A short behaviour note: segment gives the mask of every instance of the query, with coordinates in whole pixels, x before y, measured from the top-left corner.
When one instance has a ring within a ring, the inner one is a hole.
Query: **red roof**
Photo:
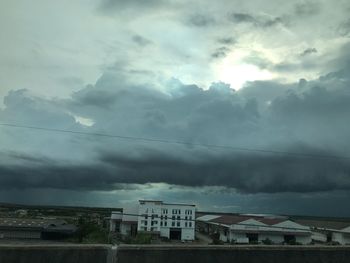
[[[286,221],[285,219],[273,218],[267,218],[255,216],[232,215],[231,215],[225,215],[209,220],[211,222],[228,225],[238,224],[238,223],[251,219],[253,219],[267,225],[272,225],[277,224],[281,222]]]

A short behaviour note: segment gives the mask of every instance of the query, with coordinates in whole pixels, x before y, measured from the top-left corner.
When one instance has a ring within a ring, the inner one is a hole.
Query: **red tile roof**
[[[267,218],[255,216],[232,215],[224,215],[217,218],[210,220],[208,221],[210,222],[228,225],[238,224],[238,223],[251,219],[253,219],[267,225],[272,225],[277,224],[281,222],[286,221],[286,219],[272,218]]]

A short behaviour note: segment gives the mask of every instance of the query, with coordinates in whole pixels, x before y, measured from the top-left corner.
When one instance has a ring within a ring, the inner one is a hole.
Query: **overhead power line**
[[[349,160],[350,156],[321,155],[305,153],[284,151],[271,150],[254,148],[238,147],[226,145],[207,144],[199,143],[194,143],[181,141],[161,139],[150,138],[119,135],[91,132],[78,131],[62,129],[33,126],[17,124],[9,123],[0,123],[0,126],[12,128],[29,129],[33,130],[50,132],[65,133],[81,135],[102,137],[119,139],[135,141],[140,141],[152,143],[173,144],[189,146],[196,147],[205,147],[207,148],[218,149],[236,151],[251,152],[269,154],[286,155],[298,157],[312,158],[323,159],[345,159]]]

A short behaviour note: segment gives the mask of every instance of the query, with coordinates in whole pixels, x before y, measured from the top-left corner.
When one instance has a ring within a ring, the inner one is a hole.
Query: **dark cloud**
[[[256,16],[246,13],[233,13],[229,15],[229,20],[234,23],[238,24],[242,24],[244,23],[253,25],[257,27],[270,27],[285,23],[283,19],[280,17],[274,17],[260,16]]]
[[[317,49],[315,48],[309,48],[305,50],[299,55],[302,56],[306,56],[310,55],[314,53],[317,53]]]
[[[296,4],[294,10],[296,15],[303,16],[310,16],[318,14],[321,10],[321,6],[320,2],[312,1],[303,1],[303,2]]]
[[[345,21],[339,25],[339,26],[337,30],[341,36],[347,37],[350,36],[350,18],[349,20]]]
[[[252,82],[239,92],[235,92],[225,83],[215,83],[206,91],[195,85],[186,85],[175,79],[167,84],[168,94],[150,88],[126,82],[122,74],[105,73],[96,83],[74,94],[71,99],[57,102],[30,97],[25,91],[12,92],[5,99],[5,109],[0,111],[0,117],[14,116],[20,121],[44,118],[45,127],[68,127],[72,129],[82,129],[66,111],[93,119],[96,124],[87,131],[187,142],[187,145],[152,143],[140,141],[126,141],[122,143],[116,139],[108,139],[108,144],[93,137],[67,144],[65,137],[55,145],[58,135],[47,139],[51,141],[48,153],[42,136],[24,134],[23,149],[4,153],[0,162],[0,184],[3,189],[18,188],[52,188],[78,190],[113,190],[123,184],[165,183],[175,185],[195,187],[202,186],[219,186],[233,188],[241,192],[249,193],[316,192],[321,191],[350,190],[350,165],[348,159],[321,158],[326,155],[348,156],[350,127],[347,122],[350,112],[350,95],[347,85],[334,85],[340,80],[336,77],[343,73],[338,71],[319,80],[290,85],[283,85],[276,82]],[[251,151],[235,151],[209,148],[193,144],[213,144],[253,149],[264,149],[305,154],[305,156],[266,153]],[[62,152],[63,158],[50,157],[42,154],[26,155],[22,151],[34,146],[47,154]],[[87,156],[74,161],[67,158],[82,154]],[[13,138],[11,134],[3,134],[6,142]],[[57,110],[59,104],[63,109]]]
[[[216,41],[219,43],[225,45],[233,45],[237,43],[237,40],[235,38],[231,37],[222,37],[224,38],[220,38]]]
[[[316,157],[312,158],[284,155],[272,155],[248,153],[244,154],[237,152],[218,154],[199,154],[195,159],[173,156],[164,152],[145,151],[146,155],[134,157],[116,153],[101,153],[100,158],[100,163],[79,165],[74,163],[70,165],[44,161],[38,165],[37,161],[32,165],[23,165],[17,166],[2,164],[0,168],[2,189],[43,188],[49,188],[79,190],[114,190],[129,184],[164,183],[175,185],[196,187],[201,186],[222,186],[235,189],[241,192],[254,193],[301,192],[299,193],[339,190],[350,190],[350,164],[348,160],[326,159]],[[330,154],[315,150],[307,149],[307,152],[317,155]],[[184,149],[184,153],[188,155],[188,150]]]
[[[226,47],[219,47],[221,48],[217,48],[211,55],[211,57],[216,59],[223,58],[227,56],[227,53],[231,52],[230,51],[230,49]]]
[[[26,90],[11,91],[5,98],[0,114],[1,121],[55,128],[168,141],[180,141],[186,144],[148,142],[141,140],[124,140],[67,134],[62,135],[29,130],[16,132],[10,129],[0,129],[2,141],[2,154],[0,158],[0,189],[55,189],[87,191],[119,189],[131,184],[163,183],[191,187],[226,187],[244,193],[284,193],[288,192],[307,193],[350,190],[350,164],[348,158],[321,158],[326,155],[337,156],[350,156],[350,143],[348,139],[350,132],[349,118],[350,110],[349,75],[350,69],[348,50],[345,46],[337,63],[338,70],[325,75],[321,79],[281,85],[278,81],[257,81],[247,83],[244,88],[237,91],[232,90],[229,85],[221,82],[213,84],[205,91],[194,84],[187,85],[174,78],[155,87],[149,82],[140,83],[133,78],[134,74],[150,75],[148,70],[140,72],[128,65],[119,64],[104,73],[94,85],[89,85],[75,93],[69,99],[48,99],[35,97]],[[76,121],[77,117],[89,118],[95,123],[91,127],[83,126]],[[245,152],[203,146],[208,144],[247,149]],[[256,151],[250,149],[264,149],[279,152],[301,153],[307,156]],[[252,54],[249,62],[265,66],[257,54]],[[228,47],[221,46],[217,51],[228,52]]]
[[[162,6],[168,1],[160,0],[150,0],[146,1],[140,0],[130,0],[126,1],[122,0],[101,0],[101,1],[98,7],[98,10],[103,13],[107,14],[111,14],[115,12],[118,12],[127,10],[131,10],[135,11],[141,9],[146,10]]]
[[[144,37],[140,35],[135,35],[132,37],[132,41],[141,46],[146,46],[152,44],[152,41],[151,41]]]
[[[215,19],[212,17],[208,15],[198,14],[193,14],[195,15],[191,15],[188,20],[188,24],[193,26],[200,27],[206,27],[211,26],[215,24]]]

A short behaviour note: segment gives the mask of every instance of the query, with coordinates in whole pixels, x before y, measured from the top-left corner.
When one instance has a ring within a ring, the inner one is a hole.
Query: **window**
[[[180,222],[177,222],[177,227],[180,227]]]
[[[175,216],[173,214],[172,219],[173,220],[175,220]]]
[[[189,222],[189,227],[192,227],[192,222]]]
[[[180,220],[180,216],[177,216],[177,220]]]
[[[175,222],[173,220],[172,224],[173,228],[175,226]]]
[[[187,222],[185,222],[185,227],[187,227]]]
[[[160,226],[163,226],[163,221],[161,221],[160,224]]]
[[[185,216],[185,220],[187,220],[187,216]]]
[[[167,226],[167,222],[165,220],[164,225],[165,226]]]

